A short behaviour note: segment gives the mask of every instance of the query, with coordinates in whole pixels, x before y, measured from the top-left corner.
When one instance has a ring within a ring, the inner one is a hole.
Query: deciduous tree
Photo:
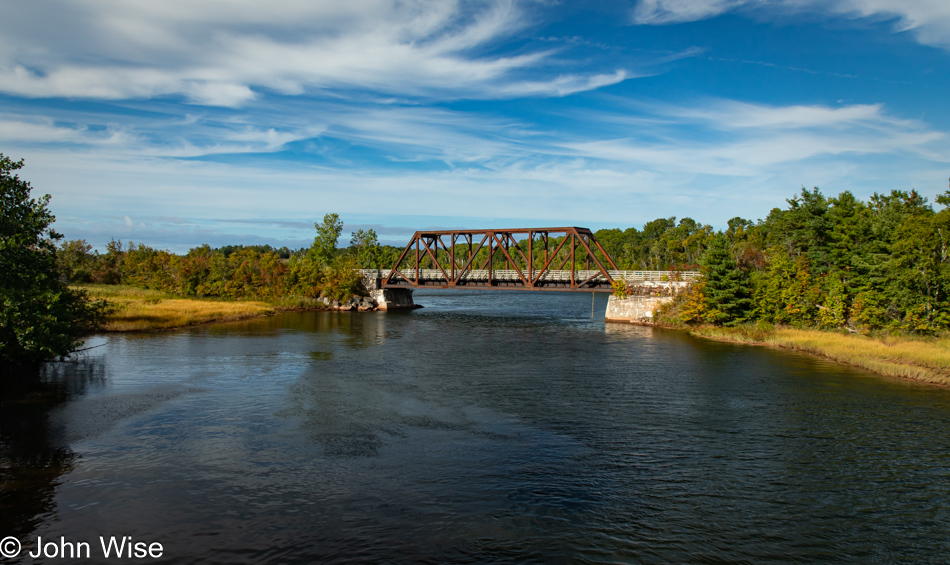
[[[69,289],[57,270],[55,242],[63,237],[50,227],[56,218],[48,211],[49,195],[34,199],[30,197],[31,186],[14,173],[24,165],[0,154],[0,364],[6,369],[15,365],[31,364],[44,360],[67,355],[81,345],[81,336],[96,327],[102,317],[102,306],[91,303],[84,292]]]

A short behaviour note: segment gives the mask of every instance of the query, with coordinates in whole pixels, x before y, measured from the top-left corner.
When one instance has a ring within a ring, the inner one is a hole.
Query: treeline
[[[675,217],[657,219],[645,224],[641,230],[632,227],[625,230],[615,229],[606,229],[595,232],[595,236],[621,270],[698,270],[700,260],[708,247],[709,239],[715,232],[710,225],[703,225],[690,218],[684,218],[677,222]],[[744,220],[737,218],[730,221],[730,230],[734,229],[732,224],[745,225]]]
[[[929,334],[948,329],[950,320],[950,190],[935,199],[943,208],[937,211],[915,191],[893,191],[888,195],[875,194],[865,202],[846,192],[827,198],[816,188],[789,200],[787,209],[774,208],[766,219],[754,222],[740,218],[730,220],[726,231],[714,232],[706,226],[696,229],[693,220],[683,220],[674,227],[672,217],[658,234],[653,221],[642,231],[601,230],[596,237],[610,242],[626,266],[664,268],[699,265],[705,277],[679,296],[671,307],[658,313],[662,322],[733,325],[757,321],[795,326],[857,331],[892,330]]]
[[[872,195],[865,203],[848,192],[827,198],[817,188],[787,200],[787,208],[774,208],[764,220],[753,221],[735,217],[719,232],[690,218],[658,218],[640,228],[598,230],[595,235],[621,270],[702,270],[704,278],[678,297],[672,306],[658,315],[669,323],[708,323],[728,325],[759,321],[803,327],[838,328],[860,331],[887,329],[930,334],[950,327],[950,209],[950,191],[936,198],[939,212],[914,190]],[[343,226],[336,214],[329,214],[316,226],[317,234],[312,247],[295,250],[258,246],[196,247],[183,256],[133,243],[110,242],[105,253],[99,255],[83,240],[62,243],[56,255],[61,274],[71,282],[123,283],[185,295],[271,300],[289,296],[345,298],[360,291],[356,268],[392,268],[402,249],[380,245],[373,230],[353,232],[349,248],[336,248]],[[505,268],[505,258],[496,254],[494,268]],[[473,265],[479,266],[488,254],[483,248]],[[421,267],[432,267],[432,260],[423,256]],[[457,257],[464,257],[465,246],[456,246]],[[580,258],[574,266],[586,268]],[[544,261],[535,256],[536,268]],[[559,240],[550,241],[553,250]]]
[[[124,243],[114,240],[109,242],[105,253],[96,252],[85,240],[63,241],[56,253],[57,266],[62,277],[72,283],[125,284],[189,296],[274,300],[287,297],[303,297],[314,298],[322,295],[332,299],[343,300],[361,292],[357,268],[376,268],[395,260],[397,248],[380,245],[373,230],[353,232],[349,248],[339,249],[337,245],[343,225],[337,214],[327,214],[322,223],[315,224],[317,234],[311,247],[292,251],[287,248],[275,249],[270,246],[229,246],[217,248],[204,245],[192,249],[183,255],[155,249],[143,244]]]

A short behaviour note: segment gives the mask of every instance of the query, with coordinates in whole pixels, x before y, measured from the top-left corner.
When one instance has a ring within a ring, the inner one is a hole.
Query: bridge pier
[[[698,277],[699,273],[686,271],[548,270],[535,274],[515,269],[466,269],[457,273],[450,264],[448,273],[444,268],[434,269],[414,268],[403,273],[394,268],[387,272],[376,269],[362,270],[363,284],[377,303],[380,310],[415,308],[422,307],[413,303],[412,292],[414,288],[442,288],[590,292],[610,292],[612,281],[623,281],[627,294],[625,298],[609,297],[605,317],[605,321],[652,325],[654,312],[660,305],[672,301],[674,295],[688,287],[690,281]]]
[[[386,311],[386,310],[409,309],[418,308],[422,306],[414,304],[412,296],[412,289],[407,289],[399,288],[397,289],[380,289],[371,291],[371,295],[378,303],[378,310]]]
[[[382,311],[404,309],[422,308],[414,303],[412,295],[413,291],[409,288],[381,288],[381,276],[380,272],[374,269],[362,270],[363,278],[363,285],[369,291],[370,295],[377,303],[377,309]]]

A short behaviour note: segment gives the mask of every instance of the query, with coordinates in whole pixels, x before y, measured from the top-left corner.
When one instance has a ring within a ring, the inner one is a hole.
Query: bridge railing
[[[689,281],[701,277],[701,273],[697,271],[651,271],[629,270],[609,270],[609,275],[615,280],[623,280],[628,283]],[[487,282],[491,281],[506,282],[516,282],[520,281],[519,271],[515,270],[494,269],[490,271],[485,270],[468,270],[460,277],[460,281],[477,282]],[[571,270],[548,270],[543,273],[539,280],[545,282],[571,282]],[[574,281],[596,280],[607,281],[599,270],[574,270]],[[421,281],[445,281],[445,277],[439,269],[419,269],[419,276]],[[364,278],[373,278],[380,279],[388,275],[389,270],[371,269],[364,269],[360,271]],[[415,277],[415,270],[407,274]]]

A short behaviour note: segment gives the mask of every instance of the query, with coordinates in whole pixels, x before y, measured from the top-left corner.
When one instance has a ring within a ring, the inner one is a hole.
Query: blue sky
[[[50,193],[59,231],[101,247],[112,237],[181,252],[197,244],[265,243],[298,247],[313,241],[313,222],[334,211],[346,221],[345,233],[373,226],[384,243],[400,245],[417,229],[550,226],[637,227],[657,217],[690,217],[721,229],[730,217],[760,218],[804,187],[818,186],[829,196],[848,189],[863,199],[876,192],[915,188],[930,199],[946,190],[950,173],[950,3],[945,0],[640,0],[611,2],[386,0],[352,1],[280,0],[262,4],[248,0],[76,1],[38,0],[5,6],[0,26],[0,153],[27,160],[22,174],[39,194]]]

